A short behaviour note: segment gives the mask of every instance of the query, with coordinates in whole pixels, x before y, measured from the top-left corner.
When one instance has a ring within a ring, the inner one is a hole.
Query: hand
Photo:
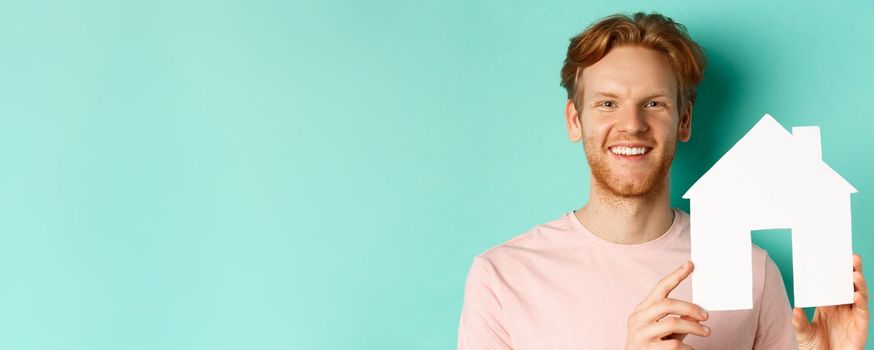
[[[626,349],[693,349],[682,342],[687,334],[694,334],[707,337],[711,330],[699,322],[708,319],[708,313],[698,305],[680,300],[668,298],[669,294],[692,272],[693,266],[691,262],[686,262],[685,264],[658,282],[650,293],[635,309],[633,313],[629,316],[626,343]]]
[[[796,341],[801,349],[863,349],[866,342],[869,318],[868,307],[868,291],[866,282],[862,273],[862,266],[861,257],[857,254],[853,254],[853,262],[854,300],[853,304],[817,307],[813,317],[813,321],[809,323],[802,309],[794,308],[792,322],[796,332]]]

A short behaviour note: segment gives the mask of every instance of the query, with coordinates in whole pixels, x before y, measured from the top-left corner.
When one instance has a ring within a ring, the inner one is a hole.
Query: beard
[[[588,142],[591,140],[584,140],[584,148],[595,186],[604,189],[614,196],[624,198],[642,198],[653,197],[663,191],[667,190],[669,172],[676,148],[676,141],[668,141],[663,148],[653,148],[647,153],[651,160],[651,165],[642,176],[629,176],[617,174],[615,167],[611,167],[605,154],[598,146],[593,146],[594,142]]]

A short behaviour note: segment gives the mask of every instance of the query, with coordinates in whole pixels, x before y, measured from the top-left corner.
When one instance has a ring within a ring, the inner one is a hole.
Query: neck
[[[656,239],[666,232],[672,224],[674,214],[670,206],[669,187],[667,181],[653,189],[653,192],[641,196],[629,197],[618,196],[596,183],[593,178],[591,185],[591,194],[588,202],[575,213],[580,222],[591,232],[602,239],[619,244],[640,244]]]

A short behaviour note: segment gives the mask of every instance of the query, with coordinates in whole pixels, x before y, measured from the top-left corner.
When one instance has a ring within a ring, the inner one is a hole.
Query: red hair
[[[630,17],[623,14],[611,15],[591,25],[578,35],[571,38],[564,64],[561,70],[561,84],[567,91],[568,99],[572,99],[576,107],[580,108],[579,99],[582,95],[580,80],[583,69],[597,62],[607,55],[612,48],[622,45],[638,46],[655,50],[664,54],[669,60],[676,75],[678,86],[677,99],[681,111],[694,102],[696,97],[696,87],[703,77],[706,60],[703,49],[689,37],[685,27],[669,18],[657,13],[647,14],[640,12]]]

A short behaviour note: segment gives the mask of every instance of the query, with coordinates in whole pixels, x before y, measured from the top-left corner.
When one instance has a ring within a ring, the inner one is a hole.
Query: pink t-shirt
[[[658,281],[690,259],[689,214],[675,208],[674,220],[668,231],[658,238],[642,244],[626,245],[608,242],[589,232],[570,211],[555,220],[534,227],[529,231],[486,251],[474,258],[467,277],[458,335],[458,349],[620,349],[624,347],[628,317]],[[754,246],[752,252],[754,301],[752,310],[711,311],[709,319],[703,323],[713,330],[709,337],[687,336],[684,342],[698,349],[797,349],[791,319],[791,311],[779,270],[764,250]],[[670,294],[671,298],[691,301],[691,277],[685,280]]]

